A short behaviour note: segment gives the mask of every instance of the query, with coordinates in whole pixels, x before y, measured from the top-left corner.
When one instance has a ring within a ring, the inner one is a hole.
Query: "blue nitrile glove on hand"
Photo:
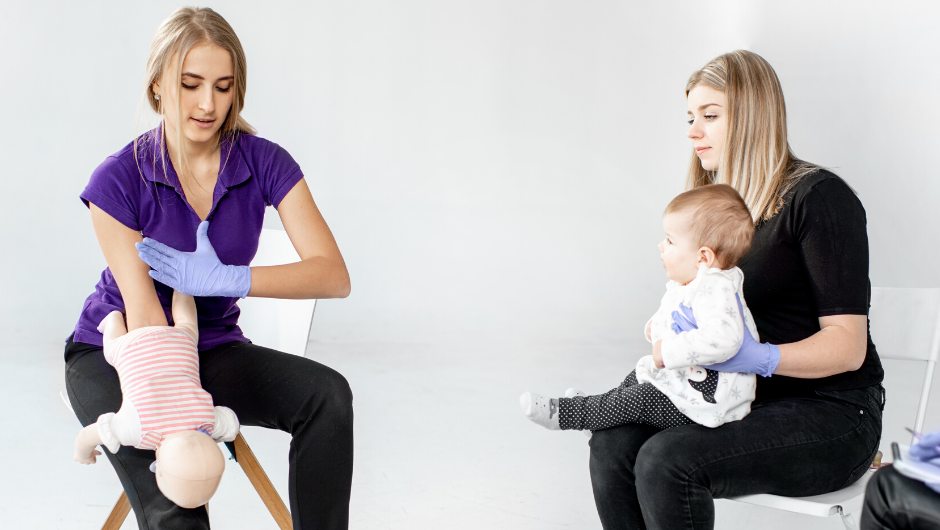
[[[702,365],[710,369],[722,372],[754,373],[769,378],[773,373],[780,361],[780,351],[778,346],[768,343],[759,343],[754,339],[743,320],[743,310],[740,298],[735,294],[744,330],[743,342],[735,356],[726,361],[709,365]],[[698,329],[691,309],[681,304],[680,311],[674,311],[671,316],[673,320],[672,329],[677,334],[694,329]]]
[[[196,233],[197,246],[195,252],[181,252],[150,238],[145,238],[143,242],[135,244],[141,259],[154,269],[149,272],[152,278],[181,292],[193,296],[246,297],[251,287],[251,274],[249,266],[224,265],[219,259],[208,238],[209,221],[204,221],[199,224]]]
[[[936,466],[940,472],[940,431],[936,431],[922,436],[915,444],[911,445],[909,452],[911,457],[925,463]],[[925,482],[926,485],[936,492],[940,493],[940,483],[933,483]]]

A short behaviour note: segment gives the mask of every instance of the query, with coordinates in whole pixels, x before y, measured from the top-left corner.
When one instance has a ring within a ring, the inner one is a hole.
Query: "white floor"
[[[603,391],[617,384],[637,360],[624,345],[599,343],[524,345],[480,340],[478,344],[311,344],[306,355],[335,368],[348,377],[355,395],[355,471],[350,511],[351,529],[505,529],[600,528],[593,501],[587,468],[588,444],[580,433],[549,432],[526,421],[518,408],[518,395],[525,390],[558,395],[571,385],[591,393]],[[60,344],[41,346],[0,346],[0,400],[9,404],[2,418],[7,428],[0,438],[5,453],[0,493],[0,528],[99,528],[121,489],[106,459],[91,467],[72,462],[72,442],[80,426],[59,398],[63,376]],[[211,503],[211,519],[215,528],[256,529],[277,528],[236,463],[231,460],[222,485]],[[840,529],[840,521],[775,512],[718,501],[716,528],[763,528]],[[244,434],[285,500],[288,435],[247,427]],[[904,426],[912,423],[903,407],[893,416],[889,407],[885,441],[901,439]],[[916,377],[917,373],[905,374],[890,368],[889,377]],[[137,528],[131,516],[123,528]]]

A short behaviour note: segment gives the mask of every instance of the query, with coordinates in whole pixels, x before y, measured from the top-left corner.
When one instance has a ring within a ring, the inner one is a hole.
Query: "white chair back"
[[[289,300],[251,297],[238,302],[241,312],[238,323],[245,336],[255,344],[292,354],[304,356],[317,300]],[[251,266],[266,266],[286,264],[301,261],[285,231],[272,229],[263,229],[255,258],[251,261]]]
[[[925,362],[926,366],[921,395],[918,406],[914,426],[914,432],[922,432],[932,379],[940,351],[940,288],[873,288],[869,316],[872,339],[881,358],[888,359]]]
[[[926,366],[914,427],[915,432],[922,431],[933,374],[940,352],[940,288],[873,288],[869,315],[871,336],[880,358],[899,360],[924,362]],[[820,495],[804,497],[783,497],[767,494],[750,495],[734,498],[729,500],[821,517],[839,514],[846,529],[857,530],[858,526],[854,515],[862,510],[866,483],[873,472],[869,471],[858,481],[840,490]],[[895,389],[888,388],[889,396],[896,394]]]

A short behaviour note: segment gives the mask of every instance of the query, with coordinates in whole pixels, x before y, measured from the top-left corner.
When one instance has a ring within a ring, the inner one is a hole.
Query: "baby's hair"
[[[696,245],[710,248],[715,254],[718,265],[723,269],[729,269],[735,266],[750,250],[754,232],[753,220],[746,204],[737,191],[729,185],[721,184],[711,184],[698,187],[680,194],[667,205],[664,215],[672,213],[689,213],[689,233]]]

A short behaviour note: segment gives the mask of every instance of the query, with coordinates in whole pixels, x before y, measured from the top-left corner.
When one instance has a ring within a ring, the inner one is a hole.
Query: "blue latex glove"
[[[671,327],[677,335],[681,333],[698,329],[694,315],[691,309],[682,304],[679,305],[680,311],[673,311],[671,315],[673,320]]]
[[[780,357],[779,347],[769,343],[759,343],[753,337],[743,321],[743,309],[740,299],[736,293],[736,299],[744,330],[743,342],[735,356],[726,361],[705,366],[709,369],[724,372],[754,373],[769,378],[779,363]],[[673,323],[672,327],[676,334],[698,328],[691,309],[680,304],[680,311],[672,312]]]
[[[145,238],[143,242],[135,244],[141,259],[154,269],[149,272],[152,278],[180,292],[194,296],[246,297],[251,287],[251,275],[249,266],[226,265],[221,263],[208,238],[209,221],[202,221],[196,231],[197,249],[193,252],[181,252],[150,238]]]
[[[940,431],[936,431],[922,436],[917,442],[910,447],[909,454],[913,458],[932,465],[940,467]],[[933,483],[925,482],[926,485],[936,492],[940,493],[940,483]]]
[[[924,435],[915,443],[910,448],[910,456],[922,461],[931,461],[940,458],[940,431]]]

